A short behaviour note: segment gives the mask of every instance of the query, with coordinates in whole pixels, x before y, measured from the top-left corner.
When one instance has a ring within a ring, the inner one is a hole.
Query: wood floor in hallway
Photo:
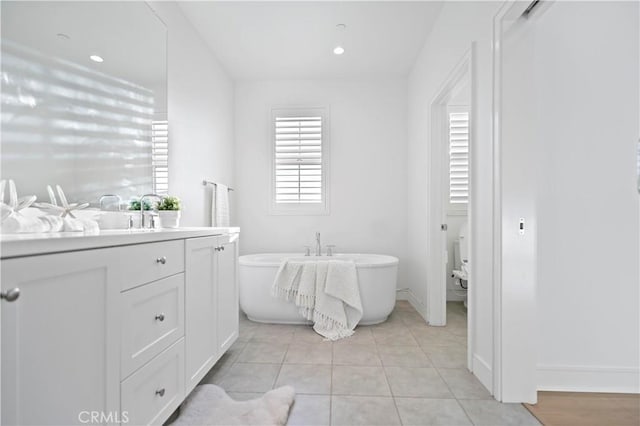
[[[544,426],[640,426],[640,395],[634,394],[590,393],[563,392],[538,392],[538,405],[523,404]]]

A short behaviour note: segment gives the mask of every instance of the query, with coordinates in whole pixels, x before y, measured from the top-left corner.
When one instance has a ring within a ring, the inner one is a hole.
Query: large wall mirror
[[[41,2],[1,1],[2,62],[1,67],[2,100],[1,129],[1,178],[15,180],[20,195],[37,195],[39,201],[48,201],[46,185],[62,185],[70,202],[91,202],[94,206],[103,194],[116,194],[127,200],[153,191],[164,192],[167,184],[166,156],[167,82],[167,29],[145,2]]]

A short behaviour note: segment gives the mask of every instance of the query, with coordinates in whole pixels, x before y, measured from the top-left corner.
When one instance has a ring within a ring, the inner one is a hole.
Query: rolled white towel
[[[71,218],[67,216],[63,219],[64,223],[64,232],[82,232],[91,234],[95,234],[99,233],[99,227],[98,223],[94,220],[88,219],[81,219]]]
[[[50,215],[40,216],[39,218],[45,225],[48,229],[44,232],[59,232],[63,230],[64,226],[64,222],[62,218],[58,216]]]
[[[96,220],[86,219],[80,219],[83,224],[83,230],[85,234],[99,234],[100,229],[99,226],[98,222]]]
[[[1,226],[3,234],[26,233],[40,233],[47,232],[47,225],[38,218],[27,218],[16,212],[10,215],[3,221]]]

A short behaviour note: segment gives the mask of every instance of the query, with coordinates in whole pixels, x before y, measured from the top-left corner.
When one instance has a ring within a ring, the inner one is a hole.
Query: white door
[[[219,354],[222,354],[237,340],[239,331],[239,308],[238,289],[237,270],[238,248],[237,234],[226,237],[220,237],[221,241],[217,255],[217,272],[218,312],[217,324],[218,348]]]
[[[448,136],[448,123],[446,111],[446,97],[451,94],[447,92],[434,102],[431,107],[432,138],[428,148],[431,159],[429,177],[429,196],[430,204],[428,210],[428,223],[429,229],[428,233],[429,277],[427,304],[427,322],[433,326],[446,326],[446,293],[447,271],[447,225],[446,211],[444,205],[446,180],[445,175],[447,169],[444,164],[445,152],[445,142]]]
[[[16,288],[20,288],[20,297],[12,303],[2,302],[2,425],[81,424],[89,419],[89,411],[97,411],[111,417],[112,422],[119,417],[119,321],[117,308],[120,284],[113,267],[117,262],[114,251],[106,249],[5,260],[2,261],[2,291],[6,292]]]
[[[534,27],[529,20],[520,18],[528,3],[516,3],[507,7],[496,21],[499,50],[496,55],[496,78],[497,102],[495,135],[499,157],[495,162],[499,175],[496,192],[497,204],[497,267],[495,272],[498,283],[500,301],[495,309],[500,316],[495,337],[500,340],[495,350],[498,366],[495,370],[494,391],[496,398],[504,402],[520,402],[537,403],[536,370],[537,361],[536,292],[537,254],[536,242],[537,238],[536,181],[538,165],[536,147],[537,133],[535,93],[532,81],[535,81],[533,53]]]
[[[218,237],[206,237],[186,239],[185,264],[185,316],[186,394],[190,393],[193,389],[219,358],[216,324],[217,320],[218,298],[216,287],[216,256],[219,243]]]

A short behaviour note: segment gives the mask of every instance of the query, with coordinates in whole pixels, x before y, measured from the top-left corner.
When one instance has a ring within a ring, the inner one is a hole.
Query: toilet
[[[464,292],[464,306],[467,307],[467,295],[469,271],[469,258],[468,229],[466,221],[460,228],[458,239],[454,244],[454,269],[452,272],[452,277],[454,278],[455,284],[460,288],[456,291]]]

